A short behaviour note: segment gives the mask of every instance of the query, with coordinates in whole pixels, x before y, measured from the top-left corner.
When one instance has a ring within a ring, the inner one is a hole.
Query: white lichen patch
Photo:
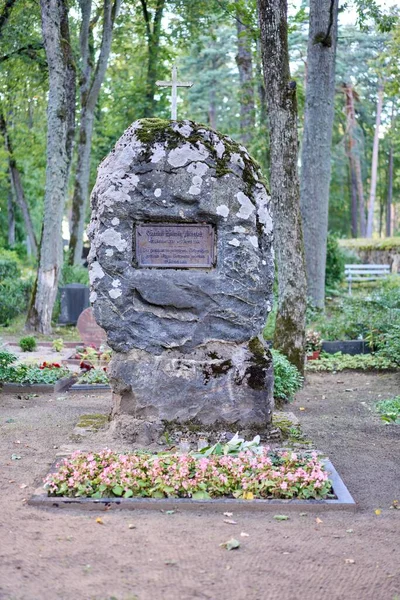
[[[171,166],[176,167],[180,167],[186,165],[188,162],[205,160],[209,155],[207,150],[204,145],[198,144],[199,148],[194,147],[189,143],[187,143],[170,151],[168,157],[168,162]]]
[[[98,261],[94,261],[91,265],[90,267],[89,274],[89,279],[91,284],[92,284],[98,279],[102,279],[105,275],[105,274]]]
[[[198,195],[202,192],[201,191],[200,187],[194,186],[193,185],[189,188],[188,192],[189,194],[194,195]]]
[[[187,168],[187,173],[192,173],[201,177],[203,177],[208,170],[209,168],[207,164],[203,162],[194,162],[190,164],[189,164]]]
[[[242,226],[235,226],[233,232],[241,234],[246,233],[246,228]]]
[[[229,241],[228,244],[234,246],[234,247],[238,247],[240,246],[240,242],[237,238],[233,238],[235,239]]]
[[[221,217],[227,218],[229,214],[229,209],[227,205],[221,205],[216,208],[216,210],[217,214],[223,216]]]
[[[156,188],[154,192],[154,196],[156,197],[160,197],[162,192],[161,188]]]
[[[124,240],[119,232],[112,228],[110,228],[102,232],[99,236],[99,242],[104,244],[108,246],[114,246],[118,251],[122,252],[126,250],[128,244],[126,240]]]
[[[114,217],[111,222],[112,225],[115,226],[119,225],[120,221],[118,217]]]
[[[231,163],[232,163],[235,165],[237,165],[243,169],[245,165],[243,159],[241,155],[237,153],[232,153],[230,159]]]
[[[218,158],[222,158],[223,155],[225,151],[225,146],[221,140],[220,140],[214,145],[216,152]]]
[[[97,293],[94,291],[93,291],[90,293],[89,300],[92,304],[93,303],[96,301],[97,297]]]
[[[186,121],[182,124],[175,124],[172,128],[173,130],[181,135],[186,138],[190,136],[193,130],[193,129],[188,121]]]
[[[193,186],[194,185],[200,187],[201,187],[203,181],[201,177],[197,175],[195,175],[192,179]]]
[[[262,265],[266,266],[265,265],[267,264],[265,260],[262,260]]]
[[[249,236],[249,240],[253,247],[257,249],[259,247],[258,244],[258,240],[257,236]]]
[[[273,227],[272,220],[269,210],[268,203],[269,205],[269,198],[265,189],[263,185],[257,184],[256,188],[255,197],[256,204],[257,208],[257,214],[260,222],[264,227],[264,232],[267,234],[271,232]]]
[[[121,287],[121,281],[118,279],[114,279],[112,282],[112,286],[115,288]]]
[[[152,148],[152,155],[150,161],[152,163],[157,163],[165,157],[166,153],[166,151],[163,144],[156,142]]]
[[[114,254],[114,250],[111,248],[107,248],[109,249],[106,249],[105,253],[107,257],[112,257]]]
[[[248,219],[255,209],[255,207],[250,200],[244,193],[240,191],[236,194],[236,198],[237,198],[241,206],[240,210],[238,211],[237,215],[239,218]]]
[[[112,299],[115,299],[121,296],[122,295],[122,291],[119,289],[112,289],[108,291],[109,295]]]

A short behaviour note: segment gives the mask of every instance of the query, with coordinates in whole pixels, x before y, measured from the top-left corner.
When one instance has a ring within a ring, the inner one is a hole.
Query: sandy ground
[[[273,519],[274,513],[244,513],[233,515],[237,525],[225,524],[223,513],[179,513],[110,511],[101,514],[103,524],[96,523],[97,513],[46,510],[29,507],[25,501],[47,472],[58,451],[75,447],[73,428],[81,414],[110,412],[109,395],[43,395],[31,399],[0,393],[0,600],[190,600],[194,599],[227,600],[400,600],[400,563],[399,558],[400,510],[390,509],[393,499],[400,499],[400,426],[383,424],[372,410],[374,401],[399,394],[400,375],[327,374],[311,376],[291,409],[299,418],[305,432],[318,448],[329,455],[359,505],[358,513],[329,511],[301,516],[300,512],[291,512],[289,520],[280,523]],[[104,433],[87,437],[81,446],[96,448],[105,441]],[[229,552],[218,545],[234,536],[242,542],[239,550]],[[10,460],[13,453],[21,456],[21,460]]]

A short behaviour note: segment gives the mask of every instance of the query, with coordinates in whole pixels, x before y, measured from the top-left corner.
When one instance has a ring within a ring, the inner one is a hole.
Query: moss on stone
[[[260,390],[265,388],[265,382],[267,371],[271,365],[272,361],[272,358],[269,351],[258,337],[254,337],[249,341],[248,346],[252,356],[251,361],[254,363],[246,369],[247,381],[248,385],[253,389]]]
[[[94,431],[97,431],[102,428],[107,424],[109,420],[109,416],[101,413],[97,414],[86,414],[81,416],[76,426],[83,429],[90,429]]]

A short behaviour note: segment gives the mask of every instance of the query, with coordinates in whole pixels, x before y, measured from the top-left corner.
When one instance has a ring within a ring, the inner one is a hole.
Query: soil
[[[113,444],[103,431],[79,438],[74,428],[82,414],[108,414],[111,408],[110,394],[42,394],[36,398],[0,393],[0,474],[1,480],[0,515],[0,600],[153,600],[298,600],[400,600],[400,567],[398,558],[400,511],[390,507],[395,499],[400,500],[400,426],[383,424],[374,411],[374,402],[400,394],[400,374],[312,374],[290,409],[299,419],[305,434],[318,449],[328,454],[359,506],[358,511],[329,511],[306,514],[290,511],[288,521],[276,521],[273,516],[285,512],[241,513],[231,517],[237,524],[224,523],[225,517],[222,513],[122,511],[94,513],[37,509],[27,505],[26,501],[48,471],[57,453],[77,448],[96,449]],[[219,545],[233,536],[240,541],[240,548],[229,552]],[[11,460],[12,453],[20,456],[20,460]]]

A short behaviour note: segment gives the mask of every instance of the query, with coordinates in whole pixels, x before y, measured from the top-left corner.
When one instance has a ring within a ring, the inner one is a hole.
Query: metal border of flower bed
[[[45,392],[54,393],[54,384],[31,384],[9,383],[6,382],[0,385],[0,390],[4,392],[19,393],[17,392],[32,393],[39,392],[43,393]],[[74,384],[67,392],[92,391],[111,391],[110,385],[106,384]]]
[[[330,475],[333,490],[336,495],[335,499],[318,500],[312,499],[263,499],[243,500],[232,498],[223,498],[204,500],[194,500],[190,498],[167,498],[163,499],[153,498],[123,498],[115,497],[98,499],[81,497],[76,498],[56,496],[48,496],[43,487],[37,488],[32,496],[28,501],[29,505],[40,508],[77,509],[89,511],[107,511],[111,509],[127,510],[190,511],[207,510],[212,511],[231,510],[236,512],[253,511],[268,511],[282,509],[293,511],[298,510],[311,512],[315,511],[338,510],[357,510],[357,505],[340,476],[330,461],[326,459],[321,459]],[[60,455],[50,468],[50,473],[55,472],[58,463],[65,455]]]

